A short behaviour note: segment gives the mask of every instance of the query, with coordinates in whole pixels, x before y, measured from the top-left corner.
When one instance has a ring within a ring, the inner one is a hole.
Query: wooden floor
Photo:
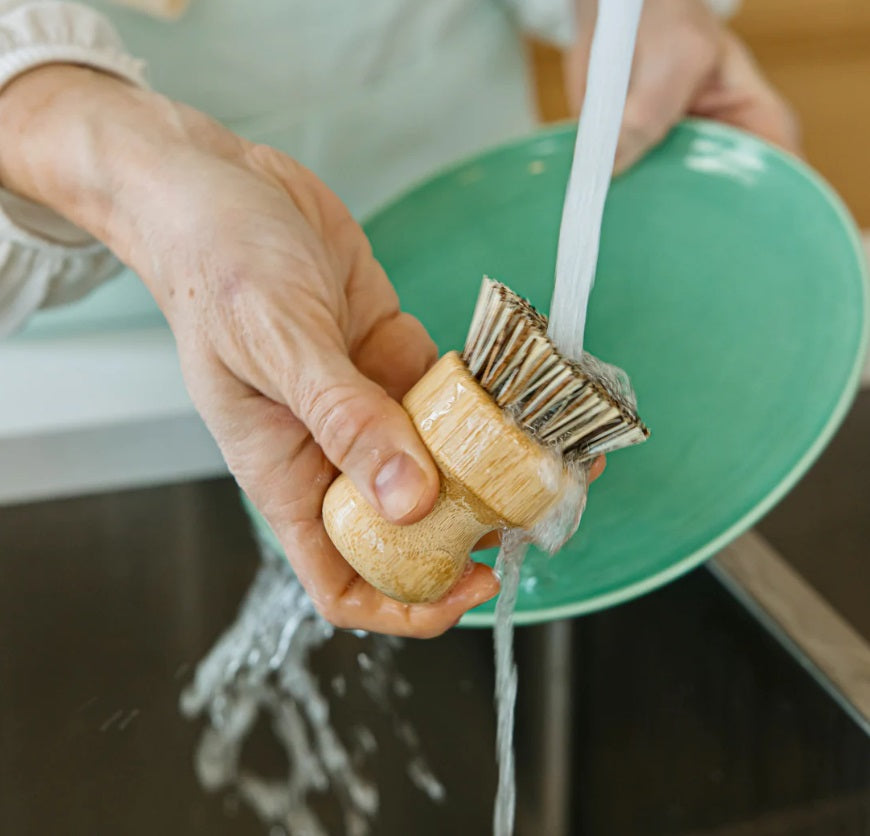
[[[870,2],[866,0],[744,0],[743,9],[733,21],[733,27],[749,44],[767,74],[791,102],[801,118],[806,152],[809,160],[834,186],[843,197],[862,227],[870,229]],[[553,50],[535,44],[533,52],[538,82],[540,112],[546,121],[564,118],[567,112],[561,84],[561,57]]]

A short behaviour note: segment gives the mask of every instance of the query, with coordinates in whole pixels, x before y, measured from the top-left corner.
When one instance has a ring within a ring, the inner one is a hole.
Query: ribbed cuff
[[[148,87],[145,77],[145,62],[124,53],[69,43],[67,44],[34,44],[20,47],[11,52],[0,54],[0,90],[19,75],[43,65],[61,63],[74,64],[89,67],[109,73],[140,87]]]
[[[38,0],[15,6],[0,15],[0,90],[18,75],[40,66],[53,63],[69,63],[91,67],[114,75],[138,87],[147,87],[145,63],[128,54],[118,34],[108,19],[87,6],[71,2],[58,2],[54,0]]]

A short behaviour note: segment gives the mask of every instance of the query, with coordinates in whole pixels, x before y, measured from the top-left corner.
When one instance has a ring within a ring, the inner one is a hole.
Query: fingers
[[[795,154],[801,153],[798,123],[790,107],[766,80],[747,49],[735,36],[724,29],[704,4],[691,0],[660,0],[645,4],[639,27],[633,69],[614,166],[615,174],[626,170],[660,142],[680,119],[690,114],[716,119],[747,130]],[[566,57],[566,87],[571,104],[578,111],[584,94],[591,39],[589,22],[581,30],[576,44]]]
[[[322,524],[321,511],[324,494],[330,480],[311,475],[324,472],[323,463],[331,470],[313,440],[299,448],[289,436],[282,438],[267,429],[261,442],[253,450],[270,451],[261,461],[251,460],[243,471],[251,484],[256,486],[255,500],[278,537],[297,576],[320,614],[336,627],[418,638],[430,638],[441,634],[456,624],[464,613],[498,594],[499,584],[490,567],[471,563],[467,572],[445,598],[435,604],[406,605],[389,598],[362,579],[341,556],[330,540]],[[289,464],[284,471],[282,480],[269,480],[269,474],[274,472],[274,452],[283,445]],[[256,421],[256,431],[270,423],[261,418]],[[313,461],[318,455],[321,459],[320,467]]]
[[[600,455],[595,459],[590,467],[588,478],[590,484],[600,477],[606,468],[606,458],[604,455]]]
[[[672,127],[687,114],[696,95],[710,81],[718,62],[718,41],[713,32],[704,26],[685,23],[673,32],[671,42],[650,42],[640,36],[623,117],[623,122],[616,154],[614,168],[615,174],[625,171],[665,138]]]
[[[671,128],[688,112],[693,98],[712,76],[719,58],[721,29],[707,9],[694,0],[668,0],[646,5],[641,17],[631,78],[614,166],[615,174],[626,170],[663,139]],[[585,92],[596,5],[583,3],[580,8],[590,7],[580,25],[576,43],[565,57],[565,83],[570,107],[575,114],[579,113]]]
[[[299,294],[285,301],[283,326],[275,329],[270,353],[276,359],[280,398],[308,429],[333,465],[350,477],[365,498],[384,518],[395,523],[414,523],[431,510],[440,488],[437,470],[407,414],[396,401],[423,373],[434,357],[434,346],[416,321],[399,313],[397,295],[373,255],[366,237],[341,202],[310,173],[288,163],[292,176],[287,175],[280,156],[266,154],[265,161],[288,176],[285,183],[313,231],[321,237],[321,259],[308,259],[317,269],[303,281],[308,301]],[[331,288],[331,295],[319,296],[323,287]],[[294,322],[296,334],[285,325]]]
[[[498,594],[498,582],[489,567],[474,564],[444,600],[435,604],[410,606],[393,601],[363,581],[338,553],[325,532],[320,516],[324,494],[334,475],[334,469],[301,422],[285,406],[272,401],[244,385],[220,368],[204,365],[195,369],[199,383],[195,390],[199,408],[214,435],[236,479],[266,519],[282,545],[294,571],[320,613],[336,626],[423,638],[439,635],[457,622],[465,612]]]
[[[399,402],[413,385],[419,381],[437,359],[437,348],[419,321],[407,314],[399,314],[377,324],[352,353],[352,360],[360,372],[383,387],[389,396]]]
[[[324,453],[326,461],[348,475],[371,506],[389,521],[402,524],[418,521],[432,509],[439,491],[438,471],[406,412],[381,386],[364,376],[352,363],[335,332],[335,323],[300,299],[296,309],[304,309],[297,322],[283,328],[269,319],[250,317],[257,325],[257,341],[238,352],[240,373],[218,361],[219,370],[204,368],[200,361],[184,373],[192,397],[218,440],[234,474],[262,458],[262,451],[250,449],[263,440],[264,433],[249,424],[248,439],[232,422],[242,420],[240,402],[259,395],[273,407],[269,415],[290,434],[290,421],[296,425],[291,435],[306,441],[309,434]],[[278,440],[273,468],[290,467],[293,453],[280,460],[286,441]],[[261,488],[263,473],[252,475],[251,483]],[[189,365],[200,352],[185,351]],[[214,408],[214,402],[225,404],[224,411]],[[252,333],[252,328],[242,327],[241,333]],[[236,383],[236,391],[226,392]],[[262,504],[252,496],[258,507]]]
[[[407,605],[390,599],[356,575],[343,589],[332,589],[325,595],[310,595],[321,615],[337,627],[361,629],[401,636],[427,638],[438,636],[455,625],[466,612],[490,599],[499,592],[499,583],[491,569],[483,564],[469,563],[468,571],[453,589],[440,601],[434,604]],[[313,556],[313,551],[306,545],[306,552]],[[327,557],[324,551],[320,558]]]
[[[751,132],[795,154],[801,155],[801,147],[799,123],[792,109],[766,79],[747,48],[734,36],[727,32],[725,37],[722,64],[715,84],[711,86],[698,97],[692,108],[693,113],[727,123]]]
[[[501,531],[498,530],[494,530],[483,536],[474,547],[474,551],[480,551],[499,547],[501,542]]]
[[[392,523],[409,523],[421,519],[433,506],[439,490],[439,479],[437,470],[407,414],[382,388],[362,374],[347,357],[338,352],[311,355],[297,367],[285,396],[292,410],[308,429],[329,460],[351,479],[369,503]]]

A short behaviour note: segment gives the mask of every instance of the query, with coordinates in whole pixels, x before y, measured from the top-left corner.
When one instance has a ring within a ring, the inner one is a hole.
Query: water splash
[[[365,768],[377,751],[376,737],[367,726],[354,726],[346,743],[331,724],[329,693],[341,699],[348,689],[345,676],[335,676],[324,689],[311,669],[312,654],[331,639],[336,631],[317,612],[284,558],[264,542],[261,546],[263,562],[241,606],[237,618],[198,667],[193,681],[181,696],[181,710],[188,718],[203,717],[208,721],[196,749],[195,766],[200,783],[209,791],[233,789],[269,828],[295,836],[327,836],[328,831],[312,805],[313,796],[329,792],[340,803],[346,833],[350,836],[368,836],[379,805],[379,789],[365,776]],[[399,719],[395,698],[404,699],[410,692],[410,685],[395,672],[395,653],[402,643],[396,638],[373,635],[365,639],[365,649],[358,654],[359,682],[377,710],[393,717],[394,730],[407,749],[409,779],[433,801],[443,800],[445,790],[424,760],[414,728]],[[278,778],[256,774],[241,764],[242,750],[258,721],[265,716],[290,765],[286,775]]]

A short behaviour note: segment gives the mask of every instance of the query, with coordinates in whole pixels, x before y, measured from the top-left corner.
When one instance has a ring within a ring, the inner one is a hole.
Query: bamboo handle
[[[403,404],[441,472],[441,491],[433,511],[415,525],[396,526],[381,518],[344,475],[337,478],[324,498],[323,515],[325,529],[341,554],[365,580],[396,600],[411,603],[433,602],[444,596],[463,573],[473,546],[484,534],[502,526],[529,529],[557,502],[570,478],[559,459],[528,436],[509,416],[505,415],[472,376],[456,353],[443,356],[405,397]]]
[[[390,597],[406,603],[428,603],[441,599],[460,578],[469,560],[469,553],[482,536],[498,527],[499,519],[478,500],[463,489],[461,485],[442,474],[441,489],[435,507],[423,520],[411,525],[399,526],[385,521],[362,496],[347,476],[339,476],[328,491],[324,501],[323,517],[327,532],[342,555],[363,578]]]

